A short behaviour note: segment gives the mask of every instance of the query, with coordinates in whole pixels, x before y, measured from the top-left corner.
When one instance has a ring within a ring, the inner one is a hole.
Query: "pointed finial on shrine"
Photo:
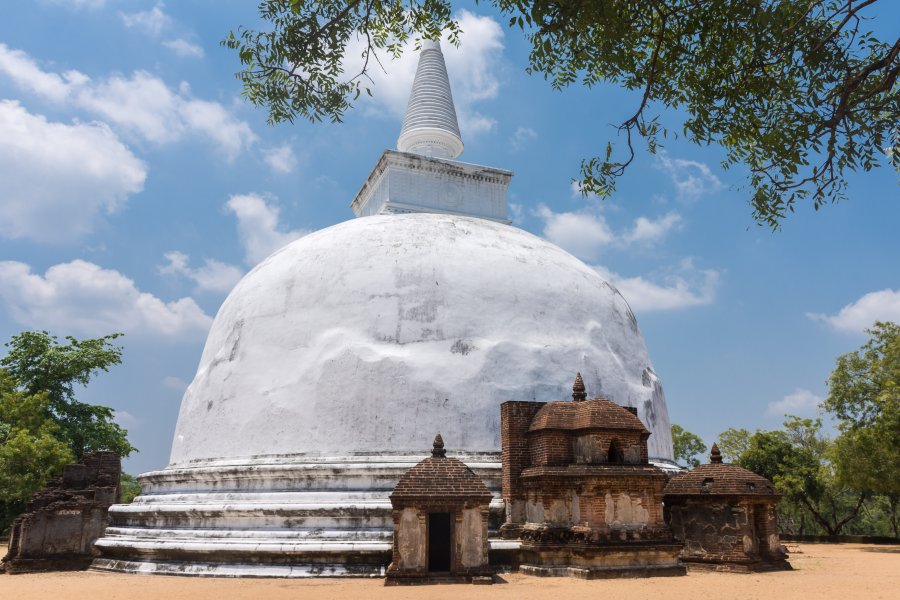
[[[444,443],[439,432],[435,437],[433,444],[432,457],[441,457],[441,458],[446,456],[446,451],[444,447]]]
[[[715,442],[712,446],[710,457],[710,463],[721,463],[723,462],[721,454],[719,448]]]
[[[572,393],[573,400],[577,402],[586,400],[586,390],[581,374],[577,373],[573,387],[573,395]]]

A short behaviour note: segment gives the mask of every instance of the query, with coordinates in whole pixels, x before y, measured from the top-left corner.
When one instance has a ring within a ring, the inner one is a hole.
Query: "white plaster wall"
[[[402,570],[417,570],[425,567],[426,537],[425,525],[420,521],[418,509],[407,507],[402,510],[398,530],[398,549],[400,557],[398,568]]]
[[[481,217],[505,222],[507,218],[507,190],[511,173],[488,167],[452,161],[430,160],[417,156],[387,151],[350,207],[358,217],[397,212],[443,212]]]
[[[488,558],[486,554],[487,544],[487,523],[480,509],[476,508],[462,509],[461,530],[456,532],[457,543],[460,549],[460,561],[463,567],[469,568],[482,566],[488,564]]]
[[[506,400],[557,400],[569,398],[575,371],[582,372],[589,395],[604,395],[621,404],[636,406],[641,419],[653,433],[649,441],[650,456],[671,460],[672,450],[665,399],[634,317],[621,295],[590,268],[555,245],[516,228],[480,219],[434,214],[361,217],[306,236],[279,250],[246,275],[225,301],[212,325],[196,376],[183,397],[171,455],[172,465],[223,458],[300,453],[346,455],[362,452],[425,452],[439,430],[451,451],[499,452],[499,405]]]

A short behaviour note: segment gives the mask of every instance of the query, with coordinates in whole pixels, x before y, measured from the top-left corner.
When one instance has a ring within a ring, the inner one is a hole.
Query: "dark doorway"
[[[451,528],[450,513],[429,513],[428,518],[428,572],[449,572],[451,564]]]
[[[612,440],[609,447],[607,459],[607,462],[613,464],[620,464],[624,463],[624,455],[616,441],[617,440]]]

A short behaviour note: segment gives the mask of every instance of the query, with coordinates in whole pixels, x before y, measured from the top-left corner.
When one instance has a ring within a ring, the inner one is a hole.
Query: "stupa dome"
[[[553,400],[566,395],[573,371],[582,371],[588,391],[634,407],[651,432],[649,456],[671,460],[671,443],[665,402],[634,317],[622,296],[595,271],[555,245],[514,227],[482,219],[452,215],[417,213],[357,218],[313,233],[284,247],[253,269],[232,291],[214,321],[194,380],[183,398],[171,458],[173,467],[216,459],[292,454],[343,456],[365,453],[417,453],[437,429],[451,437],[462,454],[499,451],[499,405],[506,400]]]

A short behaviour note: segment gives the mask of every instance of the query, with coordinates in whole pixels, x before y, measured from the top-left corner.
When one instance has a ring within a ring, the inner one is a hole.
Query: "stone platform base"
[[[529,565],[521,565],[520,572],[528,575],[548,577],[571,577],[589,580],[598,579],[637,578],[667,576],[681,576],[686,574],[686,569],[684,565],[656,567],[621,567],[599,568],[567,567],[553,567]]]
[[[522,562],[518,570],[526,574],[540,576],[563,576],[587,579],[620,578],[636,578],[660,576],[678,576],[685,575],[687,570],[679,558],[683,546],[673,543],[602,545],[586,545],[564,544],[542,545],[523,544],[521,550]]]
[[[744,563],[684,560],[684,563],[690,572],[719,572],[742,573],[747,574],[754,573],[778,571],[793,570],[793,568],[787,560],[777,561],[764,561]]]
[[[62,557],[54,558],[37,558],[33,559],[25,558],[17,558],[4,562],[0,566],[0,572],[4,571],[9,574],[16,574],[42,572],[57,571],[63,571],[86,570],[91,566],[92,561],[92,557],[77,556],[79,557],[67,558]]]
[[[404,586],[427,585],[456,584],[490,585],[494,583],[493,575],[464,576],[436,575],[425,577],[396,577],[388,576],[385,580],[384,586]]]

